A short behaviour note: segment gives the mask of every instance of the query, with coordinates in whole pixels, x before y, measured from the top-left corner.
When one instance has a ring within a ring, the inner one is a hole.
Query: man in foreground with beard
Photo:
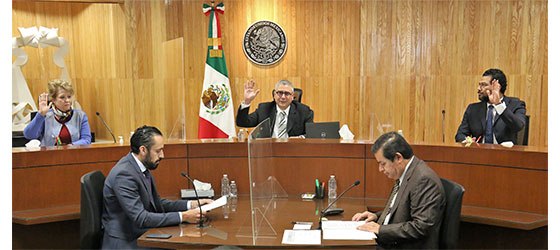
[[[164,157],[163,149],[164,145],[162,134],[156,127],[144,126],[137,129],[130,139],[131,152],[121,159],[111,170],[105,181],[103,191],[103,205],[102,224],[104,228],[104,234],[102,244],[102,249],[138,249],[137,239],[150,228],[174,225],[178,225],[182,222],[198,223],[200,218],[200,211],[197,202],[184,200],[174,201],[163,199],[158,195],[154,180],[150,172],[156,169],[159,163]],[[209,198],[200,200],[201,205],[212,202]],[[203,212],[203,218],[207,213]]]
[[[481,102],[469,104],[465,112],[462,122],[459,127],[455,138],[457,142],[463,142],[467,136],[472,136],[476,141],[479,137],[483,143],[498,144],[508,141],[518,144],[517,139],[517,132],[523,129],[525,125],[526,114],[526,106],[524,101],[514,97],[508,97],[504,95],[507,88],[507,80],[505,75],[500,69],[488,69],[483,74],[478,86],[478,97]]]

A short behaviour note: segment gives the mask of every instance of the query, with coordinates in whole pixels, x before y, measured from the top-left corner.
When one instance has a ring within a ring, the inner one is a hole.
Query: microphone
[[[349,190],[355,186],[359,185],[361,181],[357,180],[349,187],[344,191],[333,201],[323,210],[321,211],[320,220],[319,218],[318,228],[316,229],[321,230],[322,228],[322,218],[325,214],[326,211],[337,201]]]
[[[183,172],[181,172],[181,175],[188,179],[192,184],[193,182],[194,192],[195,190],[195,195],[197,199],[198,206],[200,210],[200,214],[199,225],[198,224],[197,228],[203,228],[208,227],[203,224],[202,215],[202,210],[200,202],[200,199],[197,193],[196,188],[192,179],[187,175]]]
[[[442,112],[443,120],[442,119],[443,137],[443,143],[445,143],[445,111],[443,108]]]
[[[114,135],[109,127],[106,123],[105,121],[99,112],[96,112],[96,115],[100,117],[105,126],[108,130],[112,136],[114,140],[114,143],[116,143],[116,140]]]

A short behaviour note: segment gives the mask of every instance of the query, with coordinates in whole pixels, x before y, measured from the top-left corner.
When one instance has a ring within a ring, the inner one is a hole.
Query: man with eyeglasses
[[[254,127],[266,119],[270,117],[272,128],[272,138],[286,138],[292,136],[298,136],[305,135],[305,123],[313,122],[314,113],[307,105],[297,102],[292,102],[294,97],[294,88],[292,83],[287,80],[281,80],[275,84],[274,101],[270,102],[260,103],[257,108],[253,113],[249,114],[249,110],[250,104],[260,92],[260,89],[256,89],[256,83],[251,79],[244,85],[244,100],[241,104],[237,114],[236,121],[237,126],[242,127]]]
[[[495,144],[499,144],[510,141],[517,145],[517,132],[523,129],[525,125],[526,109],[525,102],[516,97],[508,97],[504,95],[507,88],[507,80],[505,75],[500,69],[488,69],[482,75],[478,89],[478,97],[481,102],[470,104],[465,111],[462,122],[459,127],[455,138],[457,142],[465,142],[467,135],[484,143]]]

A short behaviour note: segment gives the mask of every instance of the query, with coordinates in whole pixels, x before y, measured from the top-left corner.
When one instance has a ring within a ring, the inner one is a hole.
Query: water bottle
[[[234,196],[231,200],[230,207],[232,212],[236,212],[237,202],[237,198],[235,197]]]
[[[118,136],[119,140],[118,139],[119,143],[120,144],[122,145],[124,143],[123,136]]]
[[[228,219],[229,218],[230,210],[230,206],[231,205],[227,204],[223,206],[222,207],[222,211],[224,219]]]
[[[231,197],[237,197],[237,188],[236,184],[234,180],[232,180],[230,186],[230,193]]]
[[[336,180],[334,175],[331,175],[329,180],[328,183],[328,197],[329,199],[336,198],[337,194],[336,190],[337,186]]]
[[[222,179],[221,182],[221,196],[229,196],[230,192],[229,181],[227,174],[224,174]]]
[[[244,133],[243,129],[240,129],[238,135],[238,141],[244,141],[245,137],[245,133]]]

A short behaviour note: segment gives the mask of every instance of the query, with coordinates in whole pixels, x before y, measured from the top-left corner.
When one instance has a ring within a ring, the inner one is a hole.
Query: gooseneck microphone
[[[116,143],[116,140],[114,135],[109,127],[106,123],[105,121],[99,112],[96,112],[96,115],[100,117],[105,126],[108,130],[112,136],[114,140],[114,143]]]
[[[198,228],[203,228],[208,227],[203,224],[202,214],[202,210],[200,202],[200,199],[197,193],[196,188],[192,179],[187,175],[183,172],[181,172],[181,175],[188,179],[192,184],[193,182],[193,186],[195,193],[195,195],[197,199],[198,206],[200,211],[200,215],[199,224],[197,227]]]
[[[442,125],[443,131],[442,129],[443,135],[443,143],[445,143],[445,110],[442,110],[442,117],[443,115]]]
[[[319,221],[317,230],[321,230],[322,228],[322,218],[325,214],[326,211],[337,201],[349,190],[354,187],[360,184],[360,181],[358,180],[356,181],[344,191],[334,200],[323,210],[321,212]]]

